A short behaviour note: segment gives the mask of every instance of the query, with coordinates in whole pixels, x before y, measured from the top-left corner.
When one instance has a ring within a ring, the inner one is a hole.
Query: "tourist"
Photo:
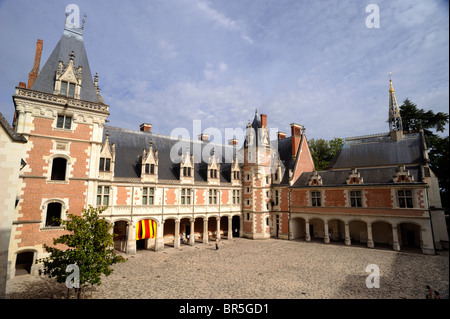
[[[216,244],[215,242],[216,246],[216,250],[220,249],[219,248],[218,246],[219,244],[219,240],[220,239],[216,238]]]
[[[440,299],[440,297],[439,292],[435,290],[434,293],[434,299]]]
[[[180,244],[183,244],[183,232],[180,237]]]

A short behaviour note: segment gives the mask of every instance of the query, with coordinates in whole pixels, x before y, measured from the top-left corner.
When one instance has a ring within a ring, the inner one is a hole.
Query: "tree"
[[[68,214],[68,220],[58,220],[61,224],[69,233],[53,239],[54,246],[49,246],[44,244],[46,251],[50,253],[49,257],[38,260],[36,263],[42,262],[44,267],[42,273],[50,278],[56,277],[57,282],[61,283],[66,282],[71,273],[66,272],[66,268],[70,265],[78,267],[79,273],[79,287],[75,286],[76,296],[79,299],[84,297],[85,288],[89,285],[101,285],[101,274],[108,276],[114,271],[110,266],[116,263],[126,261],[123,257],[116,255],[113,248],[113,235],[111,231],[113,226],[104,219],[99,216],[105,208],[94,208],[90,206],[88,209],[84,209],[81,216]],[[66,249],[60,249],[55,246],[59,244],[64,245]]]
[[[341,138],[335,138],[329,141],[322,139],[311,139],[308,143],[315,166],[316,170],[325,170],[340,149],[344,145],[344,140]]]
[[[435,113],[430,110],[418,109],[416,105],[407,98],[400,107],[400,110],[404,131],[409,132],[423,129],[425,140],[429,151],[430,167],[439,179],[439,184],[441,193],[442,204],[447,214],[449,209],[449,201],[448,197],[450,189],[450,174],[448,166],[449,156],[449,136],[443,137],[439,136],[434,132],[439,132],[444,133],[445,127],[449,122],[449,114],[441,112]]]

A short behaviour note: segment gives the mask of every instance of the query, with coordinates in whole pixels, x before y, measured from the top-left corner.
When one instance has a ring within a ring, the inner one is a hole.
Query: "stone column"
[[[135,225],[132,221],[128,222],[128,227],[127,242],[127,246],[126,253],[131,255],[135,255],[136,253],[136,234]]]
[[[220,240],[221,239],[220,234],[220,217],[217,217],[216,220],[216,238]]]
[[[400,251],[400,245],[398,239],[398,234],[397,225],[392,225],[393,239],[393,249],[396,251]]]
[[[203,221],[203,242],[204,244],[208,244],[209,239],[208,226],[208,218],[204,218]]]
[[[307,241],[311,241],[310,230],[309,224],[309,220],[305,219],[305,240]]]
[[[155,241],[155,251],[159,251],[164,249],[164,235],[163,237],[164,231],[164,220],[162,220],[160,224],[157,228],[157,235]]]
[[[190,219],[190,230],[189,245],[192,246],[193,246],[195,242],[195,238],[194,233],[195,219]]]
[[[367,233],[368,237],[367,242],[367,247],[372,248],[374,248],[374,245],[372,231],[372,227],[370,222],[367,222]]]
[[[345,223],[345,245],[351,245],[351,242],[349,230],[349,224],[346,220]]]
[[[326,219],[324,222],[324,242],[326,243],[330,243],[330,238],[329,233],[328,222]]]
[[[180,247],[180,222],[179,220],[175,220],[175,226],[174,243],[174,247],[175,249],[179,249]]]
[[[228,234],[227,238],[228,240],[232,240],[233,239],[233,235],[232,220],[232,216],[229,216],[228,219]]]

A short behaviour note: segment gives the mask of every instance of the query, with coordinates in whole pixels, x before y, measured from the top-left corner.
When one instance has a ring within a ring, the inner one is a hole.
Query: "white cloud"
[[[240,23],[226,16],[226,15],[211,7],[212,5],[210,1],[204,0],[196,0],[196,7],[200,13],[202,13],[203,17],[211,21],[218,27],[224,28],[231,31],[236,31],[240,33],[242,39],[246,41],[248,44],[252,44],[254,42],[252,38],[245,33],[242,23]]]

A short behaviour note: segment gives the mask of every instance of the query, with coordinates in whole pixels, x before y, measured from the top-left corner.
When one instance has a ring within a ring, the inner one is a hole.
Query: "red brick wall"
[[[203,189],[198,189],[196,192],[196,203],[197,205],[201,205],[205,204],[205,190]]]
[[[344,190],[325,190],[325,201],[324,205],[327,206],[345,206],[345,194]]]
[[[369,189],[365,191],[365,195],[367,200],[367,206],[370,207],[393,207],[392,203],[391,194],[391,190],[389,189]]]
[[[315,168],[314,163],[312,159],[309,147],[307,141],[306,137],[304,137],[302,142],[301,143],[300,148],[301,146],[301,153],[299,159],[295,168],[294,169],[294,174],[293,178],[294,182],[303,172],[309,172],[314,171]]]
[[[176,189],[174,188],[168,188],[167,190],[166,188],[165,200],[165,204],[168,205],[174,205],[177,203],[176,196]]]
[[[307,206],[308,204],[307,198],[308,192],[305,190],[292,190],[291,195],[291,205],[294,206]]]
[[[130,196],[130,189],[127,187],[117,187],[117,205],[128,205],[128,199]],[[137,203],[139,202],[134,202]]]
[[[280,209],[283,211],[288,211],[289,209],[289,192],[287,188],[282,188],[284,189],[279,190],[280,204]]]
[[[221,204],[223,205],[228,204],[229,200],[229,190],[225,189],[226,190],[222,190],[221,200]]]

